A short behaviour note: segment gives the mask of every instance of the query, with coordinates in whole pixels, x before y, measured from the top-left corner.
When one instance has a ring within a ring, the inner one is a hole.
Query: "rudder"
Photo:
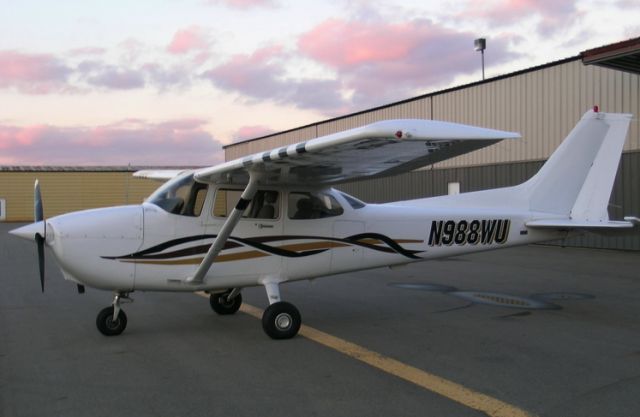
[[[630,114],[601,113],[593,111],[587,111],[582,118],[536,175],[520,186],[528,196],[530,210],[567,216],[575,220],[584,220],[597,221],[608,220],[607,208],[622,150],[631,118]]]

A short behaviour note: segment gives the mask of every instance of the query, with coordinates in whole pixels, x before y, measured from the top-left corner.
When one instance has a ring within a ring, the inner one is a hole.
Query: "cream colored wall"
[[[33,221],[33,191],[35,179],[39,179],[44,206],[45,217],[51,217],[63,213],[91,208],[140,203],[162,183],[146,179],[133,178],[131,172],[88,172],[84,171],[64,172],[14,172],[0,171],[0,199],[6,199],[6,216],[5,221]]]

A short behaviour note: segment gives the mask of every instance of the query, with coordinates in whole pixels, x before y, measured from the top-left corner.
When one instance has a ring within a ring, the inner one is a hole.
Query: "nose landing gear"
[[[112,306],[105,308],[98,313],[96,320],[96,326],[101,333],[106,336],[113,336],[120,335],[125,329],[127,325],[127,316],[120,306],[121,302],[134,302],[128,295],[130,293],[115,293]]]

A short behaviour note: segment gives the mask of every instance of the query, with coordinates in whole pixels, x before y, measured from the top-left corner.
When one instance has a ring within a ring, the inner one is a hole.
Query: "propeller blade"
[[[40,279],[42,292],[44,293],[45,264],[44,257],[44,246],[46,235],[46,222],[43,222],[43,235],[36,233],[35,238],[37,246]],[[35,222],[44,221],[44,213],[39,181],[36,179],[34,186],[34,218]]]
[[[34,187],[34,218],[35,222],[44,220],[43,206],[40,188],[38,179],[36,179]]]
[[[38,259],[40,278],[42,292],[44,293],[44,279],[45,275],[44,254],[44,243],[45,239],[39,234],[35,234],[35,239],[37,246],[38,255]]]

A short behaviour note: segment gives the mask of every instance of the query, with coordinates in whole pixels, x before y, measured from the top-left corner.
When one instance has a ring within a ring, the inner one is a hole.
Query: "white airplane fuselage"
[[[268,280],[280,283],[385,266],[397,265],[525,244],[564,237],[567,233],[526,229],[525,223],[533,217],[531,212],[519,210],[499,211],[493,209],[440,207],[428,203],[445,197],[387,204],[370,204],[356,209],[336,190],[329,191],[343,209],[342,214],[323,218],[301,220],[293,218],[283,203],[279,209],[279,215],[274,219],[245,218],[237,225],[227,246],[220,254],[202,283],[192,284],[188,282],[225,220],[212,215],[213,198],[216,186],[209,188],[200,216],[191,217],[170,213],[151,203],[136,205],[80,211],[47,219],[46,239],[67,279],[96,288],[124,292],[137,291],[211,291],[264,284]],[[278,189],[282,201],[287,201],[287,189]]]
[[[99,312],[95,322],[102,335],[120,335],[128,323],[119,303],[134,291],[207,291],[212,309],[222,315],[235,314],[242,304],[241,288],[264,285],[270,304],[262,315],[263,330],[274,339],[294,338],[301,326],[301,315],[295,306],[281,299],[279,287],[281,283],[379,267],[404,264],[557,239],[586,231],[607,234],[638,233],[640,218],[629,216],[622,221],[609,219],[608,206],[631,115],[599,112],[597,108],[586,113],[535,176],[518,186],[383,204],[365,204],[329,186],[357,178],[374,178],[393,175],[463,154],[517,134],[437,121],[415,120],[386,121],[259,153],[195,171],[165,173],[139,172],[152,178],[168,180],[141,205],[81,211],[44,220],[43,205],[38,182],[34,191],[34,223],[10,232],[35,241],[38,251],[41,287],[44,292],[44,246],[51,247],[66,279],[77,282],[81,293],[85,285],[115,292],[112,305]]]

